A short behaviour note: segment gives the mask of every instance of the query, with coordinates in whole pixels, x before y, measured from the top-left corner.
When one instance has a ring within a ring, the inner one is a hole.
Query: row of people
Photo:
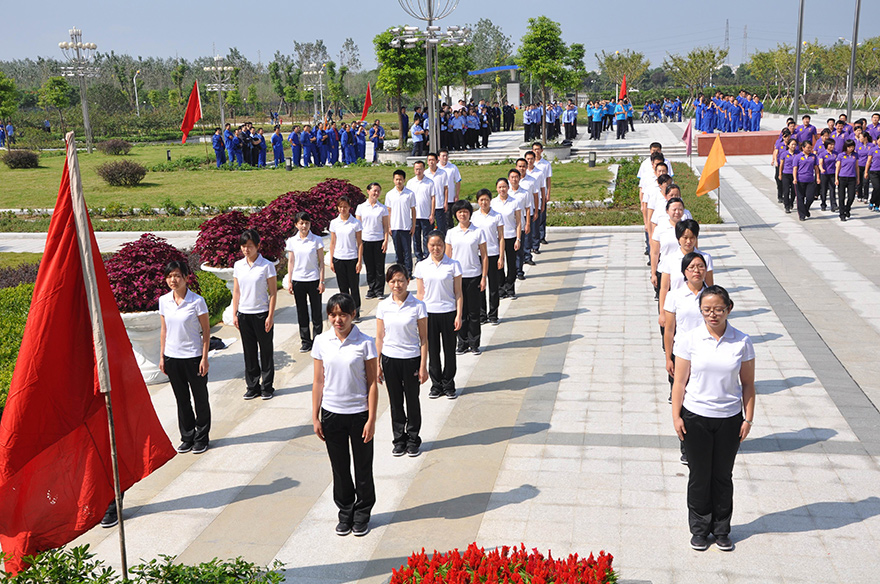
[[[760,97],[756,94],[751,94],[743,89],[736,95],[726,95],[719,91],[715,92],[714,97],[700,94],[695,101],[695,129],[705,133],[724,132],[759,131],[764,108]]]
[[[542,128],[546,127],[547,135],[543,138],[548,141],[554,140],[564,133],[565,140],[573,140],[577,135],[577,125],[578,107],[572,99],[565,103],[554,101],[546,107],[540,101],[525,106],[523,112],[524,139],[527,143],[542,137]]]

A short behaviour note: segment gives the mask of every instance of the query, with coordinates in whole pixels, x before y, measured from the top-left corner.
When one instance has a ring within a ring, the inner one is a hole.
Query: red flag
[[[58,196],[7,401],[0,424],[0,544],[6,554],[5,569],[14,574],[25,568],[21,557],[66,544],[99,523],[114,495],[108,422],[104,396],[100,390],[91,323],[73,213],[70,177],[66,163]],[[125,330],[89,223],[89,237],[95,259],[96,283],[101,305],[111,383],[121,490],[126,490],[169,460],[176,454],[156,415]]]
[[[195,80],[193,88],[189,97],[187,107],[181,126],[181,130],[183,133],[182,143],[186,142],[189,133],[194,127],[197,121],[201,119],[202,115],[202,111],[199,91],[197,81]]]
[[[692,131],[692,120],[689,120],[688,124],[684,133],[682,137],[682,141],[686,142],[686,154],[690,157],[692,153],[692,144],[693,140]]]
[[[366,118],[368,114],[369,109],[372,104],[370,84],[368,81],[368,86],[365,99],[363,112],[362,117],[360,121],[363,122]]]
[[[624,99],[627,95],[627,90],[626,75],[624,74],[623,76],[622,83],[620,87],[619,98],[617,99]]]

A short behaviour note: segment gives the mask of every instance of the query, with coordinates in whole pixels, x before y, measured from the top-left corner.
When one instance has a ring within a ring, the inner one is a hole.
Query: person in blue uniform
[[[351,136],[349,132],[349,124],[343,123],[341,128],[340,137],[340,143],[341,157],[343,165],[348,165],[354,161],[349,158],[350,150],[349,139],[350,141]]]
[[[226,162],[225,147],[223,137],[221,133],[221,130],[218,126],[215,130],[212,140],[212,145],[215,152],[216,162],[217,168],[219,168]]]
[[[466,123],[461,110],[456,110],[450,123],[453,129],[453,139],[452,148],[457,151],[464,150],[465,144],[464,138]]]
[[[490,132],[490,124],[488,114],[488,108],[484,108],[482,113],[478,113],[478,117],[480,121],[480,128],[479,130],[482,141],[481,148],[488,148],[488,140]]]
[[[288,137],[288,141],[291,146],[292,163],[294,167],[301,167],[302,151],[301,130],[299,125],[294,125],[292,131]]]
[[[255,149],[257,152],[257,166],[265,168],[266,164],[267,144],[264,136],[264,132],[263,128],[259,128],[256,134],[254,134],[254,141]],[[283,149],[282,151],[282,157],[283,155]]]
[[[366,159],[366,147],[367,135],[366,122],[362,122],[357,125],[355,135],[356,141],[357,159]]]
[[[234,133],[231,129],[230,123],[226,123],[225,128],[223,132],[223,140],[227,154],[227,158],[230,163],[234,161],[235,159],[233,148],[233,143]]]
[[[241,130],[236,130],[235,134],[232,140],[232,149],[235,161],[239,167],[243,164],[243,145],[242,134]]]
[[[384,128],[380,124],[380,120],[376,119],[370,129],[369,134],[369,140],[373,143],[374,149],[372,162],[378,162],[378,151],[384,150],[385,132]]]
[[[328,160],[329,154],[329,139],[323,123],[316,123],[316,140],[318,156],[316,165],[320,166],[324,166]]]
[[[326,131],[328,136],[328,164],[333,165],[339,161],[339,150],[340,136],[336,126],[336,121],[330,123]]]
[[[312,140],[311,125],[305,124],[300,135],[303,159],[302,164],[305,168],[311,166],[312,152]]]
[[[281,134],[281,130],[279,125],[275,125],[273,133],[271,137],[271,142],[273,150],[274,167],[277,168],[279,164],[284,165],[284,140]]]
[[[751,131],[760,131],[761,120],[763,116],[763,104],[757,94],[754,94],[750,104],[751,122]]]
[[[408,138],[409,132],[410,123],[408,114],[406,112],[406,108],[401,106],[399,112],[400,118],[400,122],[401,126],[400,137],[401,146],[406,146],[406,142]]]
[[[629,131],[635,131],[634,124],[634,109],[628,98],[624,98],[624,104],[623,104],[626,111],[626,120],[629,127]]]
[[[615,122],[617,127],[616,139],[625,139],[626,129],[627,131],[626,113],[626,109],[624,106],[624,100],[620,99],[614,109]]]

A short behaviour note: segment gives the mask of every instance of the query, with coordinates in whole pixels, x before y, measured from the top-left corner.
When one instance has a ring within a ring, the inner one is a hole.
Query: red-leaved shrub
[[[202,262],[210,266],[220,268],[231,268],[237,260],[242,258],[239,242],[240,235],[248,226],[248,218],[240,211],[234,210],[216,216],[202,223],[199,228],[200,232],[193,250],[201,258]]]

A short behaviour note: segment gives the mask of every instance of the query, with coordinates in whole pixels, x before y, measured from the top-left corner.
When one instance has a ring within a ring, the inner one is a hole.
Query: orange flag
[[[720,137],[718,134],[709,154],[698,184],[696,192],[696,196],[701,196],[715,189],[718,189],[720,185],[719,171],[726,163],[726,159]]]

